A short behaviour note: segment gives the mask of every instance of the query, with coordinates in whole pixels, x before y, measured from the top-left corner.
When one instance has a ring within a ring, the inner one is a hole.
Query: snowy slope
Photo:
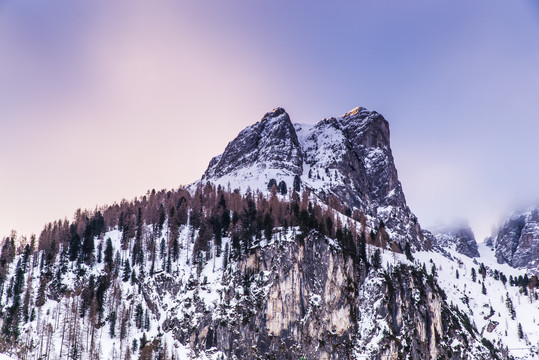
[[[171,273],[163,272],[167,259],[157,256],[154,265],[154,275],[138,279],[140,286],[130,281],[123,282],[120,276],[110,283],[104,315],[105,320],[109,320],[112,312],[116,312],[118,319],[115,326],[115,336],[110,335],[111,326],[109,321],[94,334],[95,355],[99,358],[126,358],[127,349],[135,348],[130,354],[138,357],[138,347],[133,347],[132,340],[139,341],[144,335],[147,339],[160,338],[169,357],[173,356],[177,359],[192,359],[195,354],[193,350],[172,337],[171,333],[164,332],[164,322],[175,317],[182,319],[187,316],[195,316],[192,324],[196,325],[196,311],[192,309],[185,309],[186,299],[193,298],[195,291],[208,311],[215,311],[219,292],[222,273],[222,258],[216,258],[202,269],[201,278],[208,279],[201,292],[188,288],[196,268],[189,265],[190,260],[188,254],[192,253],[193,244],[191,240],[196,234],[189,231],[188,227],[182,227],[180,235],[180,245],[185,248],[178,261],[174,261]],[[91,327],[86,318],[79,318],[78,311],[80,298],[67,296],[56,300],[48,298],[43,306],[37,307],[34,319],[21,327],[20,343],[40,349],[38,353],[46,352],[51,359],[59,359],[72,353],[76,344],[79,354],[86,354],[92,343]],[[98,277],[104,273],[104,262],[89,267],[81,265],[84,276],[80,277],[81,271],[74,267],[70,267],[62,278],[58,287],[63,287],[67,294],[78,294],[78,289],[86,285],[90,276]],[[111,239],[115,251],[120,257],[122,263],[131,258],[130,250],[121,250],[122,233],[116,229],[106,233],[100,241]],[[38,260],[40,253],[36,253],[30,260],[31,270],[25,281],[31,281],[31,289],[38,289],[40,282],[40,268]],[[132,318],[135,306],[141,304],[149,319],[149,327],[140,329],[136,327]],[[125,312],[128,319],[126,340],[119,340],[121,316]],[[198,355],[197,359],[207,360],[220,358],[220,352],[210,352]],[[170,282],[177,284],[176,292],[161,292],[159,287]],[[150,274],[152,263],[145,263],[143,268],[137,267],[138,276],[142,273]],[[164,232],[157,242],[166,241],[168,233]],[[55,263],[54,273],[58,271],[62,263]],[[68,342],[68,336],[74,339]],[[17,263],[19,256],[12,264]]]
[[[475,259],[470,258],[451,249],[446,249],[454,259],[450,259],[434,252],[420,252],[413,255],[428,268],[435,264],[440,284],[448,296],[448,300],[467,314],[483,336],[495,344],[499,344],[509,348],[509,353],[517,359],[529,359],[539,350],[536,346],[539,342],[539,302],[536,298],[537,290],[529,290],[529,295],[524,295],[518,286],[510,286],[508,281],[505,285],[501,281],[494,278],[494,270],[502,273],[509,279],[510,275],[514,278],[525,275],[525,271],[512,268],[506,264],[498,264],[493,251],[481,243],[478,248],[482,257]],[[513,320],[507,305],[507,294],[512,303],[516,314]],[[486,276],[484,280],[479,271],[481,262],[486,266]],[[519,338],[518,331],[519,323],[523,331],[523,339]],[[476,269],[476,281],[472,281],[472,268]],[[483,295],[483,282],[487,293]]]

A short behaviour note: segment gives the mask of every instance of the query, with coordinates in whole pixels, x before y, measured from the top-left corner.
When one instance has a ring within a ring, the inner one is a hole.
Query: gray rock
[[[276,168],[283,168],[293,174],[301,173],[303,159],[297,136],[288,114],[281,108],[277,108],[263,116],[261,121],[245,129],[231,142],[227,146],[223,154],[212,159],[202,179],[217,179],[231,173],[255,163]]]
[[[451,350],[452,359],[468,359],[467,353],[474,349],[480,359],[488,359],[488,350],[476,340],[478,332],[470,326],[468,330],[460,312],[450,307],[435,280],[417,267],[401,264],[392,269],[366,271],[364,266],[328,243],[327,239],[313,231],[302,240],[277,244],[253,249],[234,266],[235,271],[222,276],[223,296],[218,312],[202,312],[194,325],[173,319],[167,320],[165,330],[171,331],[178,340],[194,349],[219,349],[232,359],[299,359],[303,357],[310,359],[353,359],[356,353],[369,354],[370,358],[398,358],[399,354],[407,354],[408,359],[440,359]],[[464,345],[452,349],[455,340]],[[246,289],[241,296],[233,289]],[[195,302],[190,307],[204,309]]]
[[[407,241],[414,249],[430,249],[430,242],[423,237],[417,218],[408,208],[391,152],[389,124],[379,113],[359,107],[340,117],[325,119],[314,125],[292,124],[289,115],[280,107],[265,115],[261,121],[243,130],[226,148],[223,154],[212,159],[201,181],[214,183],[227,187],[267,191],[267,184],[270,179],[286,182],[291,190],[294,176],[300,176],[303,189],[308,188],[325,202],[332,195],[351,209],[357,209],[365,214],[373,229],[383,221],[391,240],[404,247]]]
[[[472,258],[479,257],[478,246],[473,232],[470,227],[466,226],[438,231],[434,237],[435,241],[433,245],[443,248],[451,248],[459,253]]]
[[[505,221],[498,231],[494,245],[496,258],[499,263],[506,263],[513,267],[519,268],[523,267],[532,268],[537,268],[539,264],[539,209],[531,209],[524,212],[515,214]]]

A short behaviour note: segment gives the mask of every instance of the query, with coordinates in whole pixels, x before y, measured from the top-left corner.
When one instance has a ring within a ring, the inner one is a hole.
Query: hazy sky
[[[76,208],[89,208],[141,195],[150,189],[170,188],[199,179],[212,156],[219,154],[241,129],[259,120],[265,112],[279,105],[287,109],[293,121],[313,123],[325,117],[340,115],[359,105],[381,112],[390,123],[393,153],[408,202],[425,227],[467,218],[481,239],[515,205],[539,200],[539,7],[536,0],[374,1],[220,1],[0,0],[0,235],[8,235],[12,228],[21,233],[39,232],[46,222],[71,216]]]

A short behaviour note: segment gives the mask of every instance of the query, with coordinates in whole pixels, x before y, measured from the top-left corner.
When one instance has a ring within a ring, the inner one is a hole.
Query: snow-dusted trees
[[[0,255],[0,284],[3,284],[6,278],[6,275],[9,269],[9,264],[14,260],[16,250],[14,241],[15,241],[14,237],[6,237],[3,242],[3,244]]]
[[[255,251],[261,244],[294,238],[300,243],[312,232],[335,239],[346,255],[353,259],[354,264],[368,270],[371,262],[375,268],[381,265],[381,251],[367,253],[367,243],[377,244],[383,235],[383,225],[373,231],[369,239],[364,213],[344,207],[336,197],[329,197],[325,205],[307,190],[301,193],[299,176],[294,182],[290,196],[280,196],[288,193],[284,182],[271,184],[278,189],[272,194],[253,192],[228,191],[210,186],[199,187],[193,195],[182,189],[171,191],[152,192],[144,197],[90,211],[78,210],[72,223],[61,221],[47,225],[41,235],[39,247],[42,251],[33,255],[33,246],[22,247],[23,256],[18,257],[14,239],[8,238],[3,241],[0,257],[0,290],[10,288],[8,299],[5,290],[0,298],[4,333],[15,334],[20,332],[22,321],[38,323],[39,343],[39,357],[49,350],[62,358],[108,358],[123,359],[148,354],[149,348],[153,347],[153,355],[163,354],[155,340],[155,329],[164,324],[151,324],[153,305],[145,293],[152,282],[168,281],[181,272],[179,264],[195,264],[199,273],[193,272],[193,283],[205,283],[200,273],[210,258],[217,260],[223,249],[222,263],[214,262],[214,269],[222,267],[232,270],[231,263]],[[142,332],[152,337],[146,346],[140,347]],[[104,338],[116,343],[103,350],[99,341]],[[11,264],[11,276],[5,278],[12,259],[20,259],[20,265]],[[27,270],[33,259],[34,275]],[[53,323],[43,320],[55,316]],[[135,347],[131,348],[133,338],[138,342]],[[59,310],[53,308],[59,299]],[[99,263],[95,261],[101,255],[103,260]],[[104,230],[111,231],[103,238]],[[34,316],[32,311],[35,299]]]
[[[213,233],[209,218],[203,218],[201,222],[200,228],[199,230],[198,237],[196,238],[193,250],[193,261],[196,263],[201,263],[204,259],[208,257],[209,243],[212,238]]]
[[[516,312],[511,298],[510,299],[509,293],[506,293],[506,306],[510,313],[511,319],[514,320],[516,316]]]
[[[15,269],[15,275],[8,289],[8,296],[12,296],[11,306],[5,308],[5,317],[3,322],[2,333],[9,341],[16,341],[20,334],[20,330],[19,326],[21,311],[21,295],[24,289],[25,281],[25,269],[20,258]]]

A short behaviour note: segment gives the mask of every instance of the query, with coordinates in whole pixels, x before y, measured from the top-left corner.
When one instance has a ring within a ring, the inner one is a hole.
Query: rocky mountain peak
[[[506,263],[516,268],[524,267],[536,269],[539,268],[539,208],[531,208],[524,211],[515,213],[506,220],[500,228],[495,238],[494,247],[497,261],[500,263]]]
[[[232,185],[236,187],[234,179],[241,179],[253,177],[260,173],[285,171],[292,174],[301,174],[303,160],[297,135],[288,115],[284,109],[279,107],[265,114],[261,121],[242,130],[236,138],[227,145],[223,154],[212,159],[202,179],[209,181],[219,179],[226,185],[231,181]]]
[[[244,129],[236,138],[228,144],[223,154],[212,159],[202,179],[225,187],[267,191],[269,181],[284,182],[290,190],[296,177],[300,177],[302,188],[309,188],[324,202],[331,196],[337,197],[344,205],[352,210],[357,209],[365,214],[374,228],[383,222],[390,237],[403,246],[408,241],[414,248],[430,248],[430,242],[423,238],[417,219],[408,208],[391,152],[389,125],[381,114],[358,107],[341,116],[322,120],[315,124],[293,124],[289,116],[283,108],[278,107],[264,115],[261,121]]]
[[[262,119],[261,121],[267,121],[281,116],[282,115],[284,121],[289,121],[290,123],[290,118],[289,116],[283,108],[279,107],[277,107],[271,111],[266,113]]]
[[[361,111],[365,111],[366,109],[362,107],[359,106],[355,108],[344,114],[343,117],[346,117],[358,115]]]
[[[442,248],[449,248],[453,249],[459,253],[472,258],[478,257],[480,256],[477,243],[472,229],[467,225],[460,225],[462,226],[451,227],[437,230],[434,236],[433,245]]]

